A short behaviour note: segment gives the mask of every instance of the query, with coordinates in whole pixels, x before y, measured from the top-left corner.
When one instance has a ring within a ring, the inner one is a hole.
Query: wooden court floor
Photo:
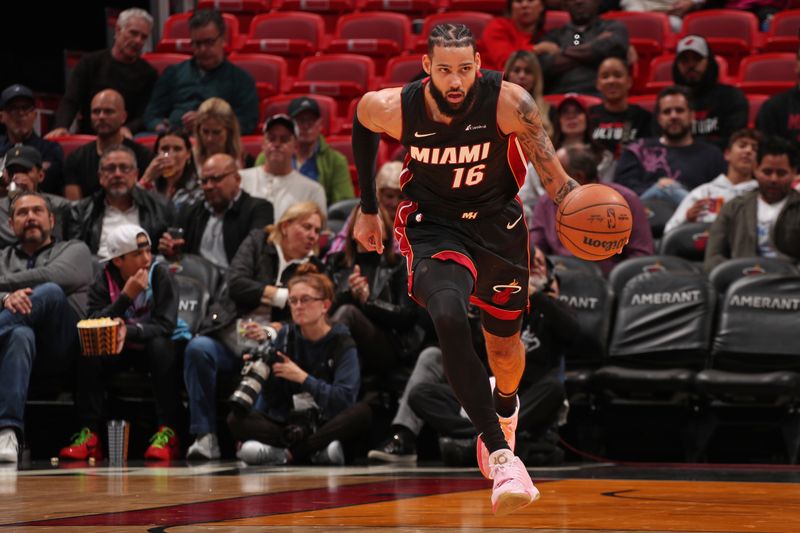
[[[34,464],[30,469],[0,468],[0,531],[29,532],[54,531],[107,532],[148,531],[154,532],[235,531],[317,532],[322,531],[367,532],[520,532],[524,531],[607,532],[773,532],[800,533],[800,468],[788,466],[658,465],[624,466],[595,464],[531,470],[542,496],[538,502],[511,516],[500,518],[491,516],[489,482],[481,478],[476,469],[449,469],[438,467],[397,468],[381,466],[343,468],[279,467],[246,468],[234,462],[199,465],[147,466],[137,462],[122,468]]]

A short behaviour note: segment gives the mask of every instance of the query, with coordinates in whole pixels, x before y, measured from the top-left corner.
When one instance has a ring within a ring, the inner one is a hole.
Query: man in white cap
[[[85,315],[87,290],[91,280],[91,257],[88,247],[80,241],[54,242],[52,236],[54,218],[47,200],[41,193],[24,191],[12,201],[10,222],[19,242],[0,251],[0,367],[0,462],[17,462],[24,429],[24,409],[33,364],[38,352],[47,357],[47,366],[52,372],[62,371],[78,342],[76,323]]]
[[[727,147],[728,139],[733,132],[746,127],[748,120],[748,100],[740,89],[720,82],[718,65],[714,55],[705,39],[695,35],[688,35],[679,41],[676,50],[676,59],[673,65],[673,79],[676,85],[682,85],[689,88],[692,96],[695,114],[692,126],[692,135],[713,143],[723,150]]]
[[[60,458],[83,460],[90,458],[102,459],[102,446],[98,435],[103,414],[104,377],[108,372],[127,369],[131,366],[147,371],[152,379],[159,427],[144,455],[145,459],[168,460],[178,457],[179,447],[176,429],[180,419],[180,383],[172,337],[176,324],[179,298],[177,288],[166,264],[152,262],[151,242],[147,232],[138,225],[126,224],[116,227],[109,233],[105,266],[89,290],[88,314],[90,318],[106,317],[118,320],[124,343],[122,353],[111,361],[103,361],[97,358],[80,357],[78,367],[76,405],[83,428],[77,434],[72,443],[61,450]]]

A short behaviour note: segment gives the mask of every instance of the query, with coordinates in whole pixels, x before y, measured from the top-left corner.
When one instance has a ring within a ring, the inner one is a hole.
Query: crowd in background
[[[225,58],[225,22],[216,10],[196,11],[188,23],[194,57],[158,73],[140,57],[153,28],[153,17],[138,8],[120,14],[112,47],[84,55],[70,76],[51,131],[41,137],[34,132],[36,97],[29,87],[16,83],[0,93],[0,115],[7,134],[0,141],[3,169],[0,191],[0,461],[15,462],[25,441],[25,402],[34,367],[44,361],[66,369],[65,386],[73,393],[77,434],[58,453],[63,459],[103,458],[102,422],[111,416],[105,399],[107,376],[134,367],[146,373],[152,383],[157,424],[144,458],[209,460],[221,457],[220,432],[242,443],[236,455],[249,464],[340,464],[366,453],[372,461],[416,461],[416,439],[425,423],[436,429],[444,462],[467,465],[474,454],[475,432],[443,378],[441,356],[427,315],[407,294],[407,269],[390,231],[381,257],[364,251],[353,237],[353,224],[359,214],[346,156],[330,147],[322,134],[322,110],[312,97],[292,99],[287,112],[265,118],[261,153],[256,158],[242,150],[241,135],[256,131],[259,105],[253,78]],[[747,128],[748,102],[741,90],[720,82],[714,51],[701,36],[686,36],[677,45],[672,85],[659,93],[652,113],[628,100],[636,54],[621,23],[599,18],[600,0],[509,0],[507,14],[490,22],[482,34],[483,63],[531,92],[563,166],[580,184],[605,183],[625,197],[633,214],[633,232],[623,253],[598,264],[605,275],[627,258],[654,254],[659,236],[651,222],[654,206],[667,206],[664,233],[691,221],[710,224],[705,268],[709,270],[729,258],[759,256],[799,260],[798,125],[786,119],[800,106],[798,88],[773,96],[762,106],[754,128]],[[557,429],[564,417],[563,353],[576,326],[573,311],[559,299],[559,280],[547,256],[571,255],[557,237],[554,206],[531,165],[520,195],[528,217],[531,247],[530,312],[525,321],[526,371],[521,387],[520,431],[534,462],[558,461]],[[172,270],[188,257],[201,258],[223,281],[206,285],[210,300],[207,312],[192,329],[178,315],[181,288]],[[241,354],[274,345],[275,353],[251,409],[232,409],[226,420],[218,408],[254,363]],[[95,359],[81,356],[76,324],[83,318],[114,318],[121,330],[118,356]],[[383,225],[390,228],[403,194],[400,184],[401,162],[392,160],[377,170],[377,188]],[[621,1],[621,9],[664,11],[677,26],[685,13],[702,8],[703,1]],[[90,133],[96,137],[65,157],[57,140],[69,133]],[[555,6],[570,12],[568,25],[545,33],[544,14]],[[781,1],[747,2],[766,25]],[[350,214],[339,228],[328,224],[328,208],[345,205]],[[366,443],[371,419],[387,417],[385,429]],[[143,134],[156,135],[153,149],[136,140]],[[483,351],[481,332],[475,327],[475,346]],[[545,94],[565,95],[550,105]]]

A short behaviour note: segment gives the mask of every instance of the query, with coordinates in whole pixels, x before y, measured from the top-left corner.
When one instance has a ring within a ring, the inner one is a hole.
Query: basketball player
[[[366,93],[358,104],[353,133],[353,147],[361,191],[361,215],[355,227],[355,238],[368,249],[382,254],[383,234],[375,193],[374,163],[381,132],[400,140],[409,150],[399,184],[409,200],[398,206],[394,231],[408,265],[410,295],[430,312],[440,341],[446,375],[459,400],[479,432],[478,459],[481,472],[493,481],[492,505],[494,514],[507,514],[538,499],[539,494],[520,459],[512,454],[519,407],[516,393],[524,367],[524,352],[520,337],[521,318],[527,304],[528,262],[528,233],[517,192],[525,180],[526,158],[531,160],[550,196],[558,203],[578,184],[565,173],[541,124],[539,113],[532,97],[518,85],[502,81],[500,72],[480,70],[480,59],[472,33],[465,25],[441,24],[432,29],[421,65],[429,77],[402,87]],[[466,306],[471,302],[479,307],[489,360],[497,385],[493,393],[485,370],[471,344]]]

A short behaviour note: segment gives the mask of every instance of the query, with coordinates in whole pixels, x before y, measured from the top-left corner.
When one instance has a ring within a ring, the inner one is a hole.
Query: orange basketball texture
[[[559,205],[556,217],[556,230],[561,243],[575,256],[586,260],[599,261],[619,253],[629,241],[632,225],[632,215],[629,206],[624,197],[611,187],[600,184],[588,184],[571,191]]]

